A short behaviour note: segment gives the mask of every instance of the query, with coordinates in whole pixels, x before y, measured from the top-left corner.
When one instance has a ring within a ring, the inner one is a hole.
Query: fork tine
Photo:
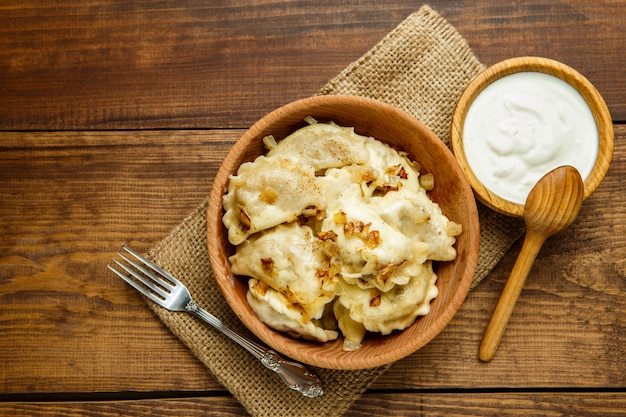
[[[110,265],[106,265],[109,269],[133,287],[139,292],[147,297],[156,303],[160,305],[164,305],[164,300],[158,297],[152,292],[147,290],[147,288],[139,284],[134,280],[126,275],[122,273]],[[116,260],[113,261],[120,266],[125,270],[128,270],[125,266]]]
[[[162,288],[157,285],[152,280],[156,278],[158,281],[158,278],[151,273],[142,268],[137,264],[120,255],[126,261],[130,263],[134,267],[139,269],[140,273],[131,268],[116,260],[114,262],[138,280],[142,284],[146,287],[153,291],[158,295],[164,298],[168,297],[171,291],[169,288]],[[147,273],[149,275],[143,275],[141,273]]]
[[[129,267],[116,260],[113,261],[118,264],[123,269],[134,277],[142,284],[150,290],[151,290],[163,298],[167,298],[171,292],[170,288],[163,288],[157,285],[153,280],[160,281],[160,279],[152,274],[151,272],[147,271],[139,265],[120,254],[119,255],[126,261],[131,265],[139,270],[140,272]]]
[[[122,244],[122,248],[127,252],[134,256],[138,260],[140,261],[165,278],[175,285],[180,285],[180,281],[179,281],[173,276],[169,273],[161,268],[157,265],[139,254],[135,251],[128,247]]]
[[[150,282],[146,280],[146,277],[150,279],[155,282],[165,290],[170,291],[174,289],[177,283],[171,283],[154,274],[153,272],[148,270],[141,265],[134,261],[128,258],[124,255],[120,253],[117,254],[129,264],[144,274],[146,276],[137,275],[133,274],[134,276],[147,284]],[[166,296],[165,292],[162,296]],[[152,288],[156,291],[158,289]],[[133,273],[129,271],[127,272]]]

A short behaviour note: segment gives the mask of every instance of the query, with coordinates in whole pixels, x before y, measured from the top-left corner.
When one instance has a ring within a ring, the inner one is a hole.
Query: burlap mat
[[[320,90],[319,94],[354,94],[379,99],[406,111],[426,124],[443,140],[448,144],[452,113],[457,101],[466,86],[483,68],[456,30],[428,6],[423,7],[411,15],[364,56],[352,64]],[[308,399],[285,387],[276,375],[267,370],[248,354],[223,336],[189,314],[169,312],[149,302],[148,304],[164,323],[241,403],[253,416],[340,416],[387,367],[382,367],[359,371],[336,371],[312,368],[322,379],[325,395],[315,399]],[[162,241],[149,252],[150,257],[188,286],[196,302],[220,318],[233,329],[251,336],[230,310],[216,285],[209,260],[206,242],[206,200]],[[481,225],[481,252],[474,285],[484,278],[524,230],[521,221],[503,217],[481,206],[479,210]]]

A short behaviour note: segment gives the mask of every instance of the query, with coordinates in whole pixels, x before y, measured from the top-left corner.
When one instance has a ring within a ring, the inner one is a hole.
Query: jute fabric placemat
[[[320,90],[319,94],[349,94],[366,96],[384,101],[408,112],[431,128],[441,139],[448,143],[451,118],[456,102],[469,81],[483,69],[464,40],[448,22],[427,5],[410,16],[361,58],[352,64]],[[149,306],[163,322],[193,353],[210,371],[214,377],[236,397],[252,416],[338,416],[343,414],[388,366],[356,371],[338,371],[309,367],[321,377],[325,393],[323,397],[308,399],[285,387],[276,375],[266,369],[248,354],[232,342],[191,315],[183,313],[172,313],[149,302]],[[154,247],[147,255],[187,285],[197,303],[211,312],[235,330],[253,337],[230,310],[217,287],[209,260],[206,239],[206,200],[163,240]],[[481,206],[479,210],[481,225],[481,254],[474,284],[482,280],[524,230],[521,222],[501,216]]]

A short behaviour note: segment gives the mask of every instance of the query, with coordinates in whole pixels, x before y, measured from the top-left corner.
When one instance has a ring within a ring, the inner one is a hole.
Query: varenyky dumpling
[[[426,261],[429,248],[427,243],[412,240],[396,228],[384,221],[378,213],[378,208],[363,201],[358,187],[350,187],[336,199],[330,202],[327,207],[327,216],[320,227],[323,234],[332,231],[337,248],[330,261],[332,265],[337,265],[344,280],[363,289],[376,288],[382,291],[389,291],[396,285],[405,285],[411,278],[406,269],[409,260],[420,264]]]
[[[363,324],[354,320],[350,316],[350,311],[337,299],[333,305],[333,312],[336,318],[338,326],[344,338],[342,347],[344,351],[353,351],[359,349],[367,331]]]
[[[374,197],[379,214],[384,221],[399,230],[409,239],[413,242],[420,242],[428,245],[426,256],[428,260],[449,261],[455,259],[456,255],[454,244],[456,240],[455,236],[461,233],[461,226],[449,220],[441,211],[440,207],[429,198],[424,190],[408,195],[405,190],[400,190],[396,193],[388,193],[381,197]]]
[[[355,133],[353,128],[342,127],[332,123],[316,123],[299,129],[279,142],[277,146],[267,153],[268,157],[278,156],[283,157],[290,157],[314,168],[316,172],[329,168],[346,166],[353,164],[362,164],[368,161],[370,154],[363,145],[368,138]]]
[[[251,163],[243,164],[236,175],[232,176],[223,203],[226,212],[222,220],[229,230],[229,240],[237,246],[235,254],[229,258],[233,273],[249,277],[247,300],[261,321],[273,328],[291,335],[324,342],[336,339],[340,330],[344,339],[343,350],[358,350],[367,331],[385,334],[410,326],[418,316],[428,314],[432,300],[438,293],[432,260],[454,260],[456,236],[462,232],[461,226],[449,220],[421,185],[419,168],[407,156],[374,139],[357,135],[353,130],[330,123],[315,123],[295,132],[278,143],[271,137],[263,138],[270,151]]]
[[[419,173],[415,168],[414,164],[405,156],[392,148],[373,138],[368,138],[365,145],[370,154],[370,158],[365,166],[368,171],[369,181],[367,191],[364,191],[364,197],[368,198],[377,195],[403,190],[410,193],[415,193],[422,190],[419,181]]]
[[[417,267],[417,274],[413,276],[407,284],[394,286],[390,291],[383,292],[376,289],[364,290],[357,286],[340,282],[338,292],[339,296],[337,302],[342,304],[353,321],[362,324],[366,330],[373,332],[379,332],[384,335],[396,330],[403,330],[414,322],[417,316],[426,315],[430,310],[430,303],[438,294],[438,290],[435,284],[437,277],[432,268],[432,263],[429,261]],[[339,326],[343,333],[341,322],[339,319]]]
[[[305,225],[301,226],[296,222],[279,225],[269,231],[261,232],[250,237],[237,248],[236,254],[229,258],[233,273],[256,278],[283,296],[290,306],[300,311],[303,321],[321,318],[325,305],[335,297],[333,277],[328,274],[328,262],[324,253],[322,241],[316,238],[312,229]]]
[[[457,256],[454,248],[455,238],[461,231],[460,225],[450,221],[441,211],[440,206],[431,200],[419,183],[419,173],[408,159],[379,141],[370,138],[366,144],[372,155],[367,165],[374,168],[380,173],[378,183],[390,184],[394,182],[393,177],[394,170],[402,173],[396,181],[396,189],[392,192],[377,194],[372,193],[369,205],[374,206],[384,221],[399,230],[412,241],[428,243],[429,247],[427,258],[431,260],[447,261],[452,260]],[[399,167],[393,169],[389,167]]]
[[[269,158],[261,156],[251,163],[245,163],[241,165],[236,176],[230,177],[227,194],[223,197],[223,206],[225,210],[223,222],[228,229],[228,237],[230,242],[235,245],[242,243],[249,236],[257,232],[262,231],[282,223],[293,221],[304,212],[308,211],[313,213],[324,208],[324,200],[313,168],[291,159],[283,158]]]
[[[249,279],[249,290],[247,293],[247,300],[252,309],[262,322],[277,330],[285,332],[293,336],[323,342],[334,340],[338,338],[338,331],[330,329],[324,329],[321,325],[319,320],[303,320],[300,310],[293,307],[284,295],[268,287],[261,281],[254,279]]]

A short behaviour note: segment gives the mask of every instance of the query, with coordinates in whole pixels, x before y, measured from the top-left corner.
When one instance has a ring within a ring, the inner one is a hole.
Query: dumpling
[[[326,171],[325,175],[318,178],[324,196],[327,202],[331,202],[339,198],[343,194],[349,192],[356,192],[360,193],[360,187],[357,181],[356,183],[353,177],[360,175],[363,168],[358,165],[349,166],[340,168],[333,168]]]
[[[410,326],[418,316],[427,315],[430,311],[430,303],[438,294],[438,290],[435,284],[437,277],[432,268],[432,263],[429,261],[423,264],[416,265],[418,272],[406,285],[396,286],[388,292],[382,292],[376,289],[365,291],[357,286],[345,283],[340,283],[338,291],[338,302],[349,311],[349,315],[352,320],[362,324],[366,330],[373,332],[379,332],[384,335],[388,334],[395,330],[402,330]]]
[[[228,187],[228,191],[222,200],[225,211],[223,222],[228,229],[228,237],[230,242],[235,245],[242,243],[246,238],[254,233],[265,230],[279,224],[292,221],[304,213],[314,214],[324,206],[324,200],[313,168],[290,159],[276,158],[269,158],[261,156],[251,163],[245,163],[241,165],[236,176],[231,176]]]
[[[402,190],[395,193],[390,193],[378,198],[376,204],[381,217],[387,223],[393,226],[413,241],[428,243],[427,258],[431,260],[446,261],[453,260],[456,256],[454,245],[456,240],[455,236],[461,233],[461,226],[450,221],[442,212],[439,206],[429,198],[424,190],[416,193],[409,193]]]
[[[343,127],[331,123],[316,123],[299,129],[279,142],[277,146],[267,153],[268,157],[276,156],[287,157],[292,157],[299,160],[303,163],[311,166],[317,171],[354,164],[361,164],[367,162],[370,156],[369,152],[363,145],[367,137],[356,134],[353,128]]]
[[[279,225],[267,231],[253,235],[236,248],[236,253],[229,258],[233,273],[256,278],[284,296],[292,308],[299,310],[303,321],[321,318],[325,305],[334,298],[335,284],[334,276],[329,270],[328,262],[323,250],[323,242],[315,237],[310,227],[293,222]]]
[[[280,293],[263,285],[260,281],[254,279],[250,279],[247,300],[251,308],[262,322],[275,329],[281,331],[286,332],[294,337],[301,337],[307,339],[325,342],[337,339],[338,335],[337,331],[330,329],[324,329],[321,325],[319,321],[307,320],[303,321],[300,311],[292,306],[288,300]]]
[[[344,338],[342,349],[345,351],[353,351],[359,349],[366,333],[366,329],[363,324],[354,320],[350,316],[350,311],[338,300],[333,303],[333,312],[338,323],[338,326]]]
[[[439,205],[433,203],[433,211],[428,222],[415,225],[414,229],[406,234],[413,239],[428,243],[430,247],[428,258],[432,260],[443,261],[450,261],[455,259],[456,255],[456,250],[454,246],[456,240],[455,236],[461,233],[461,225],[450,221],[441,211]]]
[[[364,197],[369,197],[375,194],[404,190],[410,192],[419,192],[421,188],[419,181],[419,173],[415,168],[413,164],[407,157],[393,149],[389,146],[373,138],[370,138],[364,143],[371,156],[366,166],[368,171],[367,178],[368,191],[364,192]]]
[[[407,269],[407,260],[419,263],[425,262],[429,248],[428,244],[410,239],[399,230],[391,226],[380,217],[376,207],[368,204],[361,199],[359,185],[347,189],[327,206],[327,215],[321,226],[322,234],[332,231],[337,249],[332,255],[331,264],[339,267],[342,277],[348,282],[364,289],[377,288],[382,291],[389,291],[393,286],[406,284],[410,278]]]

